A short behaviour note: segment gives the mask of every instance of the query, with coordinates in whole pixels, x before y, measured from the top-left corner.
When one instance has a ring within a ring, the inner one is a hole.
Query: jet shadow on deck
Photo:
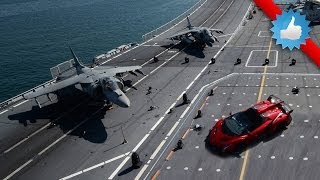
[[[106,109],[103,104],[99,105],[92,105],[95,101],[82,92],[78,92],[71,95],[56,96],[60,98],[58,98],[58,102],[47,105],[40,108],[37,106],[33,106],[31,110],[14,114],[8,116],[9,120],[18,121],[25,126],[44,120],[49,120],[51,123],[47,129],[58,127],[65,133],[77,126],[80,122],[86,121],[68,135],[77,136],[86,140],[93,143],[104,143],[107,139],[107,133],[104,125],[101,120],[103,119],[106,113]],[[76,106],[82,102],[82,104],[77,107]]]
[[[193,56],[197,58],[203,59],[205,58],[205,54],[203,53],[204,49],[205,48],[200,47],[199,44],[195,43],[188,45],[184,43],[179,43],[171,47],[172,46],[172,44],[168,45],[164,45],[160,47],[162,47],[168,49],[168,48],[175,49],[179,51],[183,51],[186,54],[190,56]]]

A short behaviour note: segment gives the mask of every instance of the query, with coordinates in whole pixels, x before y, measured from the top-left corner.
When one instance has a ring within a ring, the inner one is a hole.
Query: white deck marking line
[[[119,172],[122,167],[123,167],[127,160],[125,159],[123,162],[125,163],[121,163],[108,179],[113,179],[115,175]],[[200,77],[200,75],[206,70],[210,63],[209,61],[208,63],[198,75],[195,80],[191,82],[187,88],[190,88],[194,83],[196,79]],[[229,39],[221,49],[216,53],[215,58],[221,53],[223,48],[228,44],[233,37],[234,37],[235,33],[234,34],[234,35],[229,38]],[[177,102],[183,95],[185,92],[185,91],[178,97],[180,98],[176,100],[170,107],[174,106]],[[252,3],[251,3],[248,9],[248,12],[250,8]],[[181,51],[174,55],[175,56],[179,53],[181,52]],[[163,120],[163,118],[160,118],[158,121],[161,119]],[[169,108],[167,111],[168,111],[171,109]],[[157,122],[156,124],[161,124]],[[237,28],[235,32],[236,32],[238,28]],[[239,27],[241,24],[240,22]],[[245,17],[244,15],[244,17],[243,20]],[[154,128],[156,128],[155,126]]]
[[[146,170],[149,165],[147,164],[145,164],[142,169],[141,169],[137,175],[134,180],[139,180],[143,174],[145,170]]]
[[[34,160],[32,159],[31,159],[25,163],[13,172],[3,179],[4,180],[8,180],[9,179],[22,169],[32,162]]]
[[[155,158],[157,154],[165,143],[166,141],[167,140],[162,140],[162,141],[153,153],[150,158],[150,160],[154,159]]]
[[[250,10],[252,6],[252,4],[251,2],[246,13],[231,37],[228,40],[220,49],[216,54],[214,57],[215,58],[219,57],[218,56],[222,51],[229,43],[237,33],[238,31],[241,27],[242,22],[244,21],[246,16]],[[155,166],[158,161],[165,151],[164,149],[161,154],[151,168],[148,172],[144,179],[145,180],[149,175]],[[195,79],[195,80],[191,82],[191,84],[186,88],[190,88],[195,81],[207,68],[210,64],[210,61],[202,70]],[[196,100],[195,98],[198,98],[199,95],[202,90],[208,86],[203,86],[205,87],[202,87],[198,94],[197,94],[188,107],[190,108],[191,106]],[[213,85],[226,78],[228,78],[234,74],[230,74],[217,80],[210,84]],[[165,149],[167,149],[171,142],[172,142],[173,138],[172,138],[168,144]],[[173,135],[176,136],[178,132],[179,131],[175,131],[177,132]],[[184,116],[187,113],[183,113]],[[182,125],[181,125],[179,129],[180,129]],[[186,120],[185,118],[184,123]],[[233,4],[233,3],[234,2],[230,3]],[[188,117],[190,114],[189,112],[189,114]]]
[[[234,34],[232,33],[228,34],[226,34],[224,35],[218,36],[219,38],[228,36],[232,36]]]
[[[53,146],[63,139],[75,129],[71,129],[73,130],[70,130],[66,133],[68,134],[65,134],[56,140],[40,152],[39,151],[38,156],[42,155],[44,153]],[[78,127],[77,125],[76,127]]]
[[[147,164],[149,164],[150,164],[151,160],[155,158],[156,154],[160,151],[163,145],[165,144],[166,140],[172,133],[175,129],[179,123],[180,121],[185,115],[189,110],[191,106],[192,105],[189,105],[179,118],[179,119],[175,124],[170,131],[166,136],[165,138],[160,144],[154,152],[149,160]],[[141,169],[141,170],[138,174],[135,179],[140,179],[142,175],[148,166],[148,165],[146,167]],[[185,92],[185,91],[181,93],[181,94],[174,104],[172,104],[168,110],[177,103]],[[191,104],[193,104],[199,95],[198,93],[192,101]],[[162,121],[165,115],[164,116],[160,118],[156,124],[157,125],[159,124],[160,120]],[[229,75],[222,78],[221,79],[228,77],[229,77]],[[215,90],[217,87],[213,89]],[[167,114],[167,113],[168,112],[164,113]],[[153,129],[155,129],[154,126]]]
[[[64,179],[62,180],[66,179],[70,179],[83,173],[84,172],[78,171],[80,172],[75,173],[64,178],[60,179],[60,180]]]
[[[67,176],[59,179],[60,180],[65,180],[70,179],[74,177],[84,173],[92,170],[102,166],[110,163],[116,160],[120,159],[124,157],[128,154],[130,153],[128,152],[123,154],[122,154],[106,161],[100,163],[95,165],[82,170]]]
[[[260,67],[264,68],[266,66],[252,66],[248,65],[254,52],[267,52],[265,51],[270,52],[275,52],[275,65],[271,66],[268,65],[268,68],[273,68],[277,67],[278,63],[278,54],[279,54],[277,50],[252,50],[249,55],[249,56],[245,65],[245,67],[250,67],[248,68],[253,67]],[[263,63],[262,61],[261,63]]]
[[[262,36],[261,33],[263,32],[267,32],[268,33],[270,31],[259,31],[258,36],[259,37],[264,37],[262,38],[267,37],[272,37],[270,36]]]
[[[177,126],[178,126],[179,122],[178,120],[176,123],[175,121],[175,123],[166,136],[168,137],[171,136],[171,135]],[[179,118],[179,120],[180,120],[180,119]]]
[[[40,132],[46,128],[51,124],[49,123],[47,124],[40,129],[33,133],[29,136],[25,138],[16,144],[14,145],[4,152],[5,153],[7,153],[21,144],[32,137],[33,136]],[[155,56],[159,56],[167,51],[173,47],[174,45],[169,48],[161,52],[157,55]],[[12,107],[16,107],[28,101],[29,100],[26,100],[22,102]],[[150,62],[150,61],[154,59],[152,58],[146,62],[140,66],[143,66]],[[145,77],[141,79],[132,86],[134,86],[141,82]],[[8,111],[9,110],[5,110],[1,112],[0,115]],[[127,91],[131,90],[130,89],[130,88],[126,90]],[[77,108],[81,103],[76,106]],[[164,63],[160,65],[161,66],[163,66]],[[59,120],[62,116],[58,118]],[[126,74],[125,77],[127,76]],[[149,74],[148,75],[149,77]]]
[[[130,158],[129,155],[128,158],[127,156],[123,162],[122,160],[122,162],[117,168],[110,176],[108,179],[113,179],[114,177],[121,169],[126,163]]]
[[[204,89],[212,86],[218,83],[219,82],[236,75],[260,75],[264,73],[232,73],[213,82],[209,84],[208,84],[202,88],[201,89],[198,94],[194,97],[190,104],[190,105],[194,104],[194,103],[198,98],[200,94]],[[299,76],[306,76],[304,75],[313,76],[320,76],[320,74],[311,74],[297,73],[299,74],[291,73],[266,73],[264,74],[271,75],[288,76],[292,75]],[[146,179],[154,167],[155,165],[155,163],[152,167],[152,168],[146,176],[145,179]],[[145,170],[142,173],[142,169],[139,173],[140,179]],[[185,113],[187,109],[189,110],[191,106],[189,108],[189,105],[183,114],[187,114]],[[160,156],[156,162],[157,164],[157,162],[164,152],[165,151],[163,151]],[[171,140],[165,149],[167,149],[167,148],[171,142],[173,138]],[[182,117],[180,116],[180,118],[184,118]],[[167,138],[166,136],[165,141]],[[195,104],[194,108],[196,106]],[[189,114],[188,117],[190,114],[189,112]],[[214,89],[216,89],[215,87]]]
[[[156,130],[155,129],[158,125],[159,124],[161,123],[165,116],[162,116],[154,125],[150,130],[152,131]]]
[[[88,120],[91,118],[88,118],[82,121],[76,126],[72,129],[68,131],[68,132],[52,143],[36,155],[34,156],[36,157],[41,155],[53,146],[63,139],[77,128],[83,124]],[[22,169],[32,161],[33,161],[34,158],[31,159],[21,166],[6,177],[4,178],[7,179],[8,179],[14,175]],[[102,109],[100,109],[98,110],[91,115],[94,115]]]
[[[5,151],[2,153],[4,154],[9,152],[15,148],[20,145],[27,140],[31,138],[46,128],[52,123],[50,122],[48,123],[44,126],[39,129],[31,134],[32,135],[29,135],[14,145],[9,148]],[[84,103],[79,103],[79,104],[72,108],[69,112],[71,112],[78,107]],[[62,115],[52,121],[54,122],[58,120],[67,114],[65,113],[62,114]]]
[[[204,25],[212,16],[216,14],[225,3],[227,0],[226,0],[211,14],[213,15],[208,16],[210,17],[206,19],[200,26],[200,27]]]
[[[177,135],[179,130],[184,124],[190,115],[197,106],[200,101],[198,100],[201,99],[206,94],[201,92],[204,92],[204,89],[206,89],[212,86],[213,86],[219,82],[231,77],[237,74],[233,73],[232,73],[217,80],[202,87],[200,90],[193,99],[189,105],[182,114],[179,119],[179,123],[181,119],[182,120],[187,113],[189,111],[189,113],[182,123],[181,123],[179,128],[178,129],[172,137],[171,139],[160,155],[157,159],[156,161],[148,172],[144,179],[146,179],[153,169],[162,156],[173,140],[176,135]],[[199,99],[199,95],[202,93],[201,97]],[[193,107],[191,111],[190,111],[188,110],[192,107]],[[167,135],[166,139],[168,137]],[[195,104],[194,106],[192,105]],[[199,102],[196,102],[197,101]]]
[[[148,136],[151,134],[147,133],[136,146],[132,151],[132,152],[136,152],[138,149],[148,137]]]
[[[163,66],[173,59],[173,58],[182,52],[185,48],[183,48],[183,49],[172,56],[167,60],[163,63],[158,66],[158,67],[153,70],[148,74],[140,79],[135,83],[132,85],[134,87],[135,86],[145,79],[156,71]],[[130,90],[132,88],[128,88],[125,90],[126,92]]]
[[[6,150],[6,151],[3,152],[3,154],[5,154],[9,152],[21,144],[35,135],[46,128],[51,124],[49,123],[46,124],[46,125],[36,131],[30,135],[26,137],[25,138],[14,145]]]
[[[190,105],[194,103],[198,98],[199,94],[206,88],[210,87],[225,79],[229,78],[236,75],[260,75],[264,73],[262,73],[232,73],[213,82],[204,86],[199,92],[193,99]],[[265,73],[266,74],[272,75],[287,76],[294,75],[296,76],[301,75],[299,76],[309,75],[310,77],[310,74],[298,73],[299,74],[291,73]],[[153,165],[153,167],[152,168],[146,176],[145,179],[147,178],[150,173],[157,162]],[[139,172],[139,179],[142,176],[143,172]],[[311,76],[320,76],[320,74],[311,74]],[[173,137],[171,140],[165,149],[167,149],[167,148],[173,139]],[[157,161],[158,161],[160,157],[161,157],[164,152],[165,151],[163,151]],[[194,108],[196,106],[195,104]],[[189,114],[188,117],[190,114],[189,112]],[[177,135],[177,132],[176,133]]]
[[[214,23],[209,27],[211,28],[221,19],[230,8],[233,4],[235,0],[232,0],[232,1],[227,8],[226,10],[225,8],[225,10],[222,15],[221,13],[221,17],[220,15],[217,20],[216,19],[215,23]]]
[[[110,59],[105,61],[106,62],[101,63],[101,65],[105,64],[105,63],[110,61],[114,59],[115,58],[127,53],[127,52],[131,52],[130,51],[147,43],[158,37],[167,32],[173,28],[178,25],[182,22],[186,20],[186,18],[183,19],[177,23],[176,23],[171,27],[165,31],[161,33],[155,37],[152,38],[133,48],[129,49],[129,50],[115,56]],[[207,2],[207,0],[205,0],[201,5],[189,14],[190,17],[193,14]],[[194,7],[193,5],[192,7],[187,10],[187,11]],[[199,0],[197,3],[198,3],[201,1]],[[1,116],[1,112],[0,114]]]
[[[151,31],[145,34],[144,35],[148,34],[152,32],[165,26],[176,19],[182,15],[186,12],[187,12],[201,2],[201,0],[199,0],[196,4],[183,13],[179,15],[179,16],[165,24],[159,27],[158,28]],[[189,16],[193,14],[195,12],[207,2],[207,0],[205,0],[199,7],[192,12],[188,14]],[[173,27],[179,24],[187,18],[185,18],[183,19],[177,23],[176,24],[175,22]],[[162,35],[163,33],[158,34],[160,35],[154,35],[157,37]],[[170,30],[172,28],[171,26]],[[168,28],[167,32],[169,30]],[[156,37],[152,38],[153,39]]]
[[[9,111],[7,110],[3,110],[5,111],[0,112],[0,115],[5,113]]]
[[[184,112],[182,114],[179,119],[182,119],[188,111],[190,109],[189,105]]]
[[[167,110],[161,118],[159,118],[159,119],[155,124],[145,136],[139,143],[132,151],[133,152],[137,150],[147,138],[153,130],[155,130],[160,123],[168,113],[169,112],[171,108],[173,108],[182,97],[185,92],[184,90],[179,96],[179,97]],[[127,157],[116,169],[111,175],[108,179],[113,179],[116,174],[118,173],[128,160],[131,157]]]
[[[72,129],[68,131],[68,132],[58,139],[51,144],[40,152],[38,154],[39,157],[41,155],[53,146],[63,139],[73,131],[85,122],[87,119],[83,121],[82,122]],[[149,135],[150,134],[146,134],[146,135],[135,148],[136,149],[138,149],[145,140]],[[149,74],[147,76],[154,72],[154,71],[162,66],[166,63],[169,61],[167,61],[165,62],[154,70]],[[133,85],[134,86],[142,81],[142,80],[146,78],[146,76],[145,76]],[[170,58],[170,60],[180,53],[181,51],[177,53]],[[125,90],[127,91],[131,89],[130,87],[129,89]],[[133,150],[133,152],[135,151],[137,150]],[[19,172],[21,170],[20,168]]]
[[[102,63],[102,64],[106,64],[105,63],[110,61],[115,58],[120,56],[121,55],[126,53],[138,47],[140,47],[138,46],[136,47],[135,47],[129,50],[114,57],[113,57],[110,59]],[[13,149],[24,142],[25,141],[30,138],[30,136],[28,137],[21,141],[23,142],[18,142],[13,148],[9,148],[9,151],[6,152],[6,153],[12,150]],[[173,26],[167,30],[160,34],[158,35],[161,35],[166,32],[173,28],[174,27],[179,24],[187,18],[185,18],[183,19]],[[190,16],[192,14],[205,4],[207,1],[207,0],[205,1],[196,9],[191,13],[190,12]],[[174,46],[172,46],[167,49],[163,51],[156,56],[158,56],[167,51],[172,47]],[[155,38],[151,38],[151,39],[141,44],[140,45],[140,46],[154,39]],[[5,110],[1,112],[0,115],[8,111],[9,110]],[[143,66],[148,63],[148,62],[152,60],[151,58],[150,60],[140,66]],[[42,129],[46,129],[44,128],[48,126],[48,124],[46,125],[42,128],[40,129],[44,130]],[[13,106],[15,107],[21,104],[22,104],[21,102],[20,104]],[[32,135],[34,135],[40,132],[41,130],[36,133]],[[127,90],[129,90],[128,88]],[[28,101],[27,99],[26,101]],[[24,103],[26,102],[22,102]]]
[[[25,103],[29,101],[27,100],[25,100],[13,106],[14,107],[16,107]]]
[[[178,25],[182,22],[186,20],[186,18],[183,19],[165,31],[161,33],[155,37],[152,38],[133,48],[118,55],[111,58],[111,59],[104,61],[106,62],[101,63],[101,65],[105,64],[105,63],[110,61],[113,60],[113,59],[118,57],[139,47],[151,41],[167,32],[172,29]],[[189,14],[189,16],[193,14],[207,2],[207,0],[205,0],[199,7]],[[189,8],[190,9],[193,7]]]
[[[269,75],[284,76],[320,76],[320,74],[315,74],[299,73],[237,73],[235,74],[244,75],[260,75],[264,74]]]
[[[175,45],[177,44],[175,44],[171,46],[158,54],[155,56],[157,57],[161,55],[167,51],[168,51]],[[149,62],[153,60],[153,57],[151,58],[147,61],[141,65],[142,67],[149,63]]]
[[[255,45],[246,45],[242,46],[238,45],[240,46],[229,45],[225,47],[241,48],[268,48],[269,46]]]
[[[162,45],[153,44],[155,45],[143,45],[141,46],[150,47],[160,47]]]

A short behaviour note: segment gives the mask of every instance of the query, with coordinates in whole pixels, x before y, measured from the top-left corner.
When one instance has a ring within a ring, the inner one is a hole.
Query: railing
[[[202,6],[207,0],[199,0],[196,4],[183,13],[179,15],[179,16],[165,24],[154,30],[142,36],[143,41],[146,41],[165,31],[170,28],[183,19],[189,14],[194,11],[198,8]],[[17,104],[22,101],[26,99],[22,96],[33,91],[35,91],[39,88],[49,84],[56,80],[52,79],[33,88],[24,92],[5,101],[0,103],[0,111],[10,106]],[[60,73],[64,72],[66,70],[58,69],[56,67],[52,67],[50,71],[52,76],[55,77]],[[70,59],[68,62],[63,62],[66,63],[71,63]],[[62,62],[60,65],[63,64]]]
[[[122,45],[114,49],[109,51],[106,53],[101,54],[94,57],[93,62],[94,65],[100,65],[100,63],[107,59],[115,56],[125,51],[129,50],[129,49],[138,45],[137,43],[129,43],[131,44]]]
[[[33,88],[20,94],[9,99],[1,103],[0,104],[0,110],[2,110],[9,106],[11,106],[20,102],[23,100],[26,100],[23,98],[23,94],[24,95],[28,93],[34,91],[32,90],[37,90],[37,89],[53,82],[55,80],[53,79],[49,81],[48,81]]]
[[[168,29],[176,24],[183,19],[189,14],[193,11],[194,11],[201,6],[202,6],[203,3],[207,1],[208,0],[199,0],[196,4],[183,13],[179,15],[179,16],[165,24],[152,31],[147,33],[142,36],[142,40],[145,41],[146,41],[155,37]]]
[[[59,64],[52,68],[50,68],[51,74],[53,78],[53,79],[50,80],[31,89],[20,94],[9,99],[5,101],[0,103],[0,110],[4,109],[9,106],[11,106],[25,100],[23,96],[24,95],[33,91],[37,91],[37,89],[45,86],[55,81],[55,77],[56,77],[66,72],[71,69],[74,63],[73,59],[72,59],[70,60],[69,60]]]

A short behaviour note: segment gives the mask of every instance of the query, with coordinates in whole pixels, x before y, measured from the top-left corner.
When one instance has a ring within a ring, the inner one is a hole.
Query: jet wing
[[[35,89],[35,90],[24,95],[24,98],[29,99],[33,98],[50,93],[51,93],[69,86],[74,85],[78,83],[84,83],[89,82],[88,79],[88,78],[92,79],[89,77],[88,77],[84,74],[80,74],[62,81],[56,82],[50,83],[52,84],[45,85],[39,88]]]
[[[184,30],[186,31],[182,31],[175,34],[169,37],[168,38],[168,39],[181,40],[181,36],[188,36],[188,34],[192,34],[198,32],[197,30]]]
[[[103,77],[108,76],[114,76],[119,73],[123,73],[132,72],[142,68],[141,66],[135,66],[119,67],[103,66],[99,66],[99,67],[92,69],[96,72],[99,73],[100,77],[103,76]]]

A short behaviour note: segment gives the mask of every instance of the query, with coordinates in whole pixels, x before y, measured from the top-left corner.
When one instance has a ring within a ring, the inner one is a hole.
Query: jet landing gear
[[[90,102],[89,102],[88,106],[90,107],[101,108],[106,108],[106,110],[110,110],[113,109],[113,103],[109,101],[105,100],[98,100],[96,99],[94,100]]]
[[[113,103],[112,103],[109,101],[105,101],[104,107],[106,107],[106,110],[112,110],[113,108]]]
[[[202,50],[204,50],[207,45],[204,43],[196,42],[196,43],[199,49],[200,48]]]

